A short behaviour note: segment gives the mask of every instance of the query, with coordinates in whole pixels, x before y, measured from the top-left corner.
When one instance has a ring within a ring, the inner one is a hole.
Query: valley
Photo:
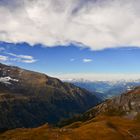
[[[17,140],[33,140],[31,139],[38,140],[55,140],[53,139],[62,140],[94,140],[92,139],[99,140],[139,140],[140,138],[140,110],[139,106],[140,88],[136,88],[136,89],[123,95],[119,98],[110,99],[109,101],[102,103],[99,105],[93,108],[76,118],[73,118],[73,123],[72,120],[67,120],[67,124],[66,125],[66,121],[63,127],[55,128],[51,126],[48,124],[46,124],[37,128],[28,129],[22,128],[8,131],[0,134],[0,139],[3,140],[8,140],[12,139]],[[131,108],[130,106],[131,102],[132,104]],[[131,113],[134,112],[136,113]]]
[[[94,81],[94,78],[93,81],[91,80],[77,79],[79,80],[75,79],[72,79],[74,80],[64,80],[71,83],[82,88],[84,88],[91,92],[93,92],[93,94],[95,94],[99,97],[103,99],[106,99],[111,98],[115,96],[117,96],[123,93],[131,90],[138,86],[140,86],[140,81],[139,79],[133,80],[122,80],[106,81]]]
[[[47,122],[51,124],[55,124],[62,119],[71,117],[75,114],[81,113],[101,102],[101,100],[94,95],[93,95],[88,91],[68,83],[64,83],[58,79],[47,76],[47,75],[23,69],[16,67],[0,64],[0,121],[0,130],[3,131],[9,129],[20,127],[36,127]]]
[[[41,73],[30,71],[23,69],[17,67],[0,64],[0,131],[0,140],[67,140],[111,140],[140,140],[140,87],[133,88],[115,97],[115,96],[109,99],[104,100],[98,97],[96,92],[90,92],[84,88],[80,88],[70,83],[60,81],[59,79],[53,78]]]

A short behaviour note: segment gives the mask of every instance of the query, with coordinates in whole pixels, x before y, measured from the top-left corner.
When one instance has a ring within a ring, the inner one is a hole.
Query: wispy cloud
[[[0,40],[8,42],[27,42],[31,44],[41,43],[49,46],[53,46],[61,44],[66,44],[72,42],[80,42],[80,43],[90,47],[91,49],[98,50],[111,47],[122,46],[140,46],[140,7],[139,9],[140,1],[138,0],[50,0],[6,0],[6,2],[0,0]]]
[[[111,74],[105,73],[66,73],[68,74],[62,73],[64,74],[49,74],[56,77],[57,77],[62,80],[78,80],[82,81],[80,80],[84,81],[82,80],[97,81],[109,81],[124,80],[139,80],[140,78],[140,74],[122,74],[124,73],[120,74],[115,74],[109,73]]]
[[[0,55],[0,62],[13,62],[11,61],[26,63],[34,63],[38,60],[36,59],[32,56],[26,55],[19,55],[12,53],[3,53],[7,55]]]
[[[8,59],[8,57],[3,55],[0,55],[0,62],[3,61],[7,61]]]
[[[5,53],[13,57],[15,58],[10,58],[11,61],[14,61],[26,63],[33,63],[37,61],[33,56],[27,55],[18,55],[14,53]]]
[[[21,59],[20,62],[27,63],[33,63],[37,61],[38,60],[32,59]]]
[[[89,63],[93,61],[92,59],[86,58],[84,59],[83,60],[84,63]]]

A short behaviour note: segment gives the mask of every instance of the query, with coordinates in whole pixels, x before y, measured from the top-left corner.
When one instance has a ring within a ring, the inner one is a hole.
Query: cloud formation
[[[27,63],[33,63],[37,61],[33,56],[25,55],[19,55],[12,53],[5,53],[8,54],[10,56],[9,60],[12,61],[20,62]],[[13,58],[11,58],[12,55]]]
[[[72,42],[79,43],[89,47],[94,50],[98,50],[111,47],[122,46],[140,46],[140,7],[139,9],[140,1],[138,0],[19,0],[0,0],[0,40],[8,42],[27,42],[31,44],[41,43],[47,46],[64,45]]]
[[[87,63],[92,62],[92,59],[86,58],[82,60],[84,61],[82,62]]]
[[[131,79],[131,81],[135,80],[139,80],[140,78],[140,74],[122,74],[124,73],[120,74],[113,74],[109,73],[111,74],[105,73],[69,73],[65,74],[59,73],[61,74],[49,74],[56,77],[62,80],[67,81],[75,80],[84,81],[84,80],[89,81],[113,81],[122,80],[126,80],[130,81]]]
[[[0,62],[3,61],[7,61],[8,59],[8,57],[6,56],[0,55]]]
[[[0,55],[0,62],[13,62],[11,61],[26,63],[34,63],[38,60],[33,57],[34,56],[24,55],[18,55],[14,53],[10,53],[4,52],[3,55]]]

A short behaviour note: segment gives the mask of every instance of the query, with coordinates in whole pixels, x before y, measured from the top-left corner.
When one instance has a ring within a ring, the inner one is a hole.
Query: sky
[[[72,0],[19,0],[0,0],[0,62],[5,64],[18,66],[27,69],[42,72],[52,76],[55,76],[61,79],[81,78],[90,79],[133,79],[140,78],[140,26],[140,8],[139,10],[140,0]]]

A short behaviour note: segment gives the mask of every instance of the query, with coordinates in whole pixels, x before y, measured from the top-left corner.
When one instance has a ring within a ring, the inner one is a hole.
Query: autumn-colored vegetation
[[[0,136],[0,140],[139,140],[140,138],[140,123],[134,120],[130,120],[123,118],[119,117],[99,116],[97,117],[92,119],[85,122],[77,122],[65,127],[61,128],[52,128],[47,125],[47,124],[37,128],[27,129],[19,129],[11,130],[1,134]]]

